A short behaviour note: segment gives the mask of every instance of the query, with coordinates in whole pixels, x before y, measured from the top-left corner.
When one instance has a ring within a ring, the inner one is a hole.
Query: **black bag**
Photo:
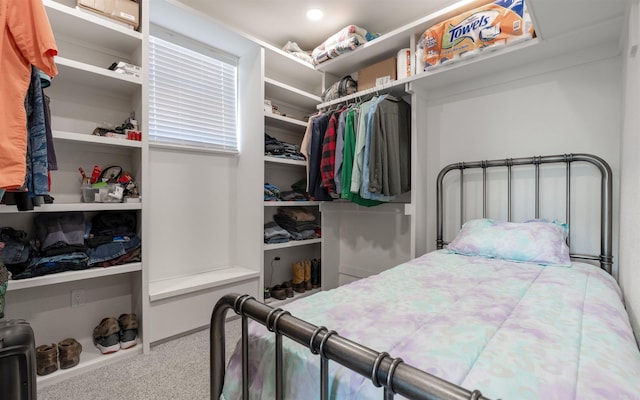
[[[323,92],[322,97],[323,102],[331,101],[348,95],[357,92],[357,82],[349,74],[336,82],[329,87]]]
[[[137,230],[137,217],[135,211],[105,211],[95,215],[92,219],[91,233],[97,236],[130,236],[136,234]]]
[[[7,321],[0,321],[0,392],[3,399],[22,400],[29,400],[37,398],[36,382],[36,374],[37,368],[36,363],[34,334],[30,324],[23,320],[11,320]]]
[[[0,227],[0,242],[4,243],[4,250],[0,251],[0,255],[3,257],[4,265],[14,276],[25,270],[29,263],[32,257],[32,249],[27,237],[27,233],[21,230],[17,230],[10,227]]]

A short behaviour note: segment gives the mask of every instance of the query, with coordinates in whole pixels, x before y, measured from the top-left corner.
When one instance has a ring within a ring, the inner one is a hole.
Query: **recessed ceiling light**
[[[306,14],[308,19],[316,21],[322,19],[323,15],[323,14],[322,10],[314,8],[315,9],[309,9]]]

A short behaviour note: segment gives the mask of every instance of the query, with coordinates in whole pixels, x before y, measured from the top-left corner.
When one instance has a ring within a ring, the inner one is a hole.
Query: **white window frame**
[[[149,88],[149,142],[150,146],[173,147],[195,150],[239,154],[240,148],[238,97],[238,58],[186,37],[157,27],[149,38],[149,70],[148,74]]]

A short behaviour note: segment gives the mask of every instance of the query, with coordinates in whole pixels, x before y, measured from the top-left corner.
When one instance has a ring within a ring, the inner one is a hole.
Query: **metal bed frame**
[[[210,330],[210,363],[211,399],[219,399],[223,389],[225,370],[225,323],[228,310],[232,310],[242,318],[242,375],[243,399],[249,399],[248,346],[248,322],[249,318],[261,324],[275,334],[276,358],[276,399],[283,399],[283,361],[282,339],[283,335],[308,348],[311,353],[320,355],[320,365],[321,399],[329,399],[328,380],[328,360],[336,362],[370,379],[374,386],[383,388],[383,400],[393,399],[396,393],[411,399],[422,400],[473,400],[486,399],[479,390],[468,390],[404,363],[400,357],[391,357],[388,353],[376,351],[343,337],[323,326],[316,326],[293,316],[289,312],[265,305],[248,295],[227,294],[218,301],[212,312]],[[566,215],[568,224],[570,215],[570,200],[571,162],[586,162],[596,167],[601,172],[601,255],[570,254],[572,258],[598,261],[603,269],[611,274],[612,258],[612,190],[611,169],[607,163],[599,157],[587,154],[566,154],[554,156],[542,156],[451,164],[442,169],[437,179],[437,246],[440,250],[446,243],[443,239],[443,179],[450,171],[459,170],[461,190],[460,202],[461,226],[462,220],[464,169],[481,168],[483,173],[483,216],[486,216],[487,183],[486,170],[492,167],[508,167],[508,215],[511,220],[511,167],[517,165],[533,165],[535,169],[535,217],[539,218],[539,165],[550,163],[564,163],[566,167]]]
[[[540,164],[565,164],[566,178],[565,184],[566,190],[566,209],[565,221],[570,229],[571,217],[571,164],[575,162],[586,162],[596,167],[601,172],[600,235],[600,255],[570,253],[571,258],[598,261],[601,268],[611,274],[612,270],[612,174],[609,164],[599,157],[589,154],[566,154],[550,156],[538,156],[522,158],[511,158],[499,160],[453,163],[443,168],[437,177],[437,248],[441,250],[446,243],[443,239],[444,219],[443,180],[450,171],[459,170],[460,174],[460,226],[464,223],[463,211],[464,199],[464,169],[482,169],[483,193],[483,218],[487,218],[487,169],[494,167],[507,167],[507,206],[508,222],[512,219],[511,196],[512,167],[520,165],[533,165],[535,169],[535,213],[534,218],[540,218]],[[566,237],[568,243],[570,238]]]

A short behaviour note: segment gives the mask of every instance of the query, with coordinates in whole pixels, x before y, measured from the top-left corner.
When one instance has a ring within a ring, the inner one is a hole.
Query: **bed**
[[[228,294],[218,302],[211,316],[211,398],[236,399],[377,399],[384,398],[435,399],[473,399],[490,398],[513,399],[640,399],[640,356],[623,303],[621,291],[611,274],[612,260],[612,194],[611,169],[605,161],[587,153],[450,164],[439,173],[437,196],[437,249],[371,277],[295,301],[275,310],[245,295]],[[600,179],[599,254],[579,254],[569,250],[572,195],[572,164],[593,166]],[[543,164],[565,165],[567,202],[564,222],[540,219],[540,169]],[[523,222],[511,222],[512,169],[526,164],[535,168],[533,217]],[[507,220],[495,220],[486,217],[488,208],[487,171],[495,167],[506,168]],[[457,213],[446,212],[444,184],[452,171],[459,171],[461,228],[450,242],[444,241],[445,216]],[[482,217],[466,220],[463,197],[466,172],[474,168],[480,171]],[[243,336],[225,369],[224,320],[229,308],[242,316]]]

